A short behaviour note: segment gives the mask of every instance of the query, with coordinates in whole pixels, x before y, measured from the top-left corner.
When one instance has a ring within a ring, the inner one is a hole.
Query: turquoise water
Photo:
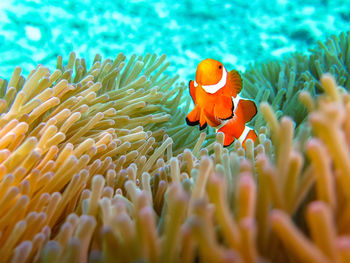
[[[339,33],[350,29],[350,1],[316,1],[304,0],[290,1],[282,0],[260,1],[256,0],[210,1],[181,0],[173,1],[110,0],[100,1],[49,1],[41,0],[31,1],[27,0],[21,1],[6,0],[0,2],[0,77],[9,78],[15,66],[21,66],[26,74],[38,64],[43,64],[54,69],[57,55],[61,54],[66,60],[71,51],[75,51],[77,55],[91,61],[96,53],[100,53],[103,57],[115,57],[120,51],[128,55],[133,53],[142,54],[147,52],[167,55],[171,65],[168,71],[179,74],[182,81],[193,77],[196,65],[205,58],[210,57],[221,61],[229,68],[236,68],[243,71],[252,62],[278,58],[295,51],[307,52],[308,48],[315,46],[318,40],[324,41],[329,35]]]

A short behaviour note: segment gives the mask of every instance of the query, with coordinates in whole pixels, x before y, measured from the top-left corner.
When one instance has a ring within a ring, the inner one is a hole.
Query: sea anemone
[[[318,75],[308,70],[315,57],[296,55],[282,63],[263,64],[245,74],[246,96],[253,96],[254,89],[258,90],[259,116],[252,122],[259,133],[256,145],[248,139],[245,150],[238,141],[230,148],[223,148],[223,133],[202,133],[184,123],[190,100],[184,83],[174,84],[177,77],[171,78],[164,74],[167,66],[164,56],[148,55],[138,57],[134,55],[126,63],[124,55],[120,54],[113,60],[96,57],[89,70],[84,59],[78,59],[72,52],[66,67],[59,56],[55,72],[39,65],[25,80],[20,68],[16,68],[9,82],[0,78],[0,255],[3,262],[133,262],[137,260],[151,262],[350,262],[350,252],[350,120],[346,117],[350,111],[350,95],[347,90],[347,73]],[[299,99],[300,103],[294,111],[291,105]],[[313,75],[314,85],[306,79]],[[336,81],[345,85],[345,89],[337,85]]]
[[[278,117],[285,115],[291,116],[296,123],[297,126],[306,120],[307,111],[302,102],[305,98],[305,90],[313,97],[323,91],[319,80],[323,74],[330,73],[334,76],[338,84],[348,90],[350,90],[350,58],[349,54],[350,46],[350,32],[344,32],[338,36],[332,35],[325,43],[318,41],[318,47],[310,50],[311,54],[309,56],[299,53],[294,53],[282,61],[269,61],[261,63],[256,63],[250,66],[243,76],[244,82],[244,96],[255,99],[257,103],[266,101],[270,103]],[[262,115],[258,115],[253,124],[258,129],[264,122]],[[300,101],[299,95],[303,96]]]

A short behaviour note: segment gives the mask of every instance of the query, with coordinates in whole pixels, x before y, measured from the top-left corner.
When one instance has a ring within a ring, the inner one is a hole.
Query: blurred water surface
[[[307,52],[308,48],[315,46],[318,40],[324,41],[330,34],[337,34],[350,28],[350,1],[332,0],[324,1],[297,0],[293,1],[279,0],[240,0],[225,1],[219,0],[185,0],[169,1],[115,0],[95,1],[85,0],[71,1],[25,0],[19,1],[8,0],[0,2],[0,77],[9,78],[15,66],[22,66],[25,74],[39,63],[54,69],[57,55],[61,54],[66,59],[71,51],[75,51],[79,57],[84,57],[90,63],[96,53],[100,53],[104,57],[114,58],[120,51],[128,55],[135,53],[141,55],[147,52],[167,55],[171,64],[167,72],[172,74],[177,73],[183,81],[193,77],[196,65],[203,59],[210,57],[223,61],[228,68],[237,68],[243,71],[251,62],[279,58],[293,51]]]

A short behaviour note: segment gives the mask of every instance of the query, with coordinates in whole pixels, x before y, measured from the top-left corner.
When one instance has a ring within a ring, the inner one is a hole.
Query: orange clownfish
[[[195,106],[193,110],[186,116],[186,121],[189,126],[200,125],[200,130],[204,129],[207,125],[216,128],[217,132],[223,132],[225,136],[224,141],[224,146],[230,146],[237,138],[242,144],[244,148],[246,139],[256,140],[257,136],[254,130],[245,125],[257,114],[257,108],[255,104],[252,100],[244,99],[238,95],[242,89],[242,80],[239,73],[235,70],[227,71],[221,62],[207,58],[198,64],[194,82],[192,79],[189,83],[189,91]]]

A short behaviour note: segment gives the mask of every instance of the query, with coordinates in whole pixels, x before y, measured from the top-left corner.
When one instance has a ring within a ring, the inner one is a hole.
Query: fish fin
[[[243,115],[242,118],[243,116],[244,123],[246,123],[250,121],[257,113],[257,108],[255,102],[251,100],[241,99],[238,104],[239,104],[238,107],[240,107]]]
[[[204,130],[207,126],[207,122],[206,124],[205,122],[203,126],[200,126],[200,130]]]
[[[235,140],[235,137],[232,135],[228,133],[224,133],[224,141],[223,146],[226,147],[230,146]]]
[[[203,108],[200,113],[199,122],[200,126],[200,130],[202,130],[206,128],[207,126],[206,118],[205,117],[205,112]]]
[[[232,118],[234,110],[234,105],[231,97],[223,97],[225,96],[218,98],[218,100],[214,107],[214,116],[222,120],[226,120]]]
[[[190,95],[194,103],[195,105],[196,103],[196,98],[195,93],[196,87],[194,86],[194,82],[195,81],[191,80],[189,82],[189,87]]]
[[[189,113],[186,118],[186,123],[190,126],[194,126],[199,124],[200,116],[200,112],[201,114],[200,108],[197,106],[195,106],[193,110],[189,112]]]
[[[228,75],[230,84],[231,84],[233,90],[231,95],[234,96],[235,96],[241,92],[242,88],[242,79],[238,71],[234,70],[231,70]]]
[[[228,146],[232,144],[233,143],[235,139],[239,138],[242,134],[245,128],[242,118],[239,117],[243,115],[241,114],[237,114],[239,115],[234,115],[232,119],[228,120],[226,124],[217,131],[220,132],[224,133],[225,136],[224,141],[224,146]],[[238,110],[242,109],[239,106]]]
[[[204,108],[205,118],[205,119],[208,125],[212,127],[215,127],[221,124],[222,122],[223,121],[216,117],[215,114],[213,110],[212,109],[211,113],[205,109]]]
[[[254,130],[250,130],[243,142],[242,145],[244,149],[246,149],[246,145],[245,145],[247,140],[250,139],[255,143],[256,139],[257,139],[257,135],[255,131]]]

